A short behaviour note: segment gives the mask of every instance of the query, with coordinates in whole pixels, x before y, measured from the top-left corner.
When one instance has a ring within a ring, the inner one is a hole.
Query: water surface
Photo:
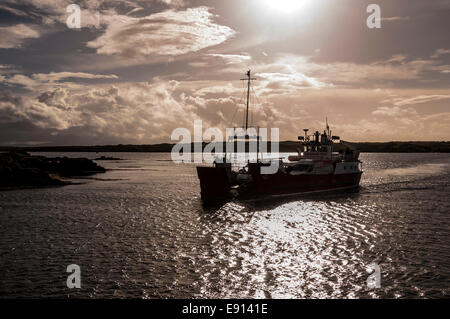
[[[232,202],[216,208],[204,207],[199,196],[199,186],[194,165],[171,163],[169,154],[128,153],[114,154],[101,154],[125,159],[124,161],[98,162],[110,170],[91,178],[75,180],[81,184],[57,188],[19,190],[0,192],[0,297],[165,298],[431,298],[450,296],[450,158],[448,154],[362,154],[364,172],[360,192],[248,202]],[[69,290],[66,286],[66,266],[77,263],[81,268],[81,290]],[[381,270],[381,289],[367,288],[368,265],[377,263]],[[64,153],[71,157],[99,157],[94,153]]]

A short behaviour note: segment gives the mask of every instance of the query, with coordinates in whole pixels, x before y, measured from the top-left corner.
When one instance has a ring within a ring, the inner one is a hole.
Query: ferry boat
[[[224,158],[215,161],[213,167],[197,166],[197,172],[200,182],[202,200],[209,202],[235,199],[245,199],[272,196],[281,196],[319,192],[326,192],[358,188],[362,174],[361,162],[359,158],[360,153],[351,143],[341,140],[339,136],[333,136],[327,121],[325,130],[321,134],[318,130],[311,134],[309,129],[304,129],[304,134],[298,138],[299,144],[297,151],[298,155],[289,156],[287,160],[279,158],[273,159],[260,159],[258,146],[256,153],[256,160],[247,162],[245,166],[235,170],[233,160],[225,154]],[[245,129],[247,133],[248,125],[249,95],[251,82],[256,79],[251,77],[251,71],[248,71],[246,80],[248,84]],[[272,174],[263,174],[262,167],[273,165],[273,161],[277,161],[277,170]],[[252,138],[247,135],[243,138],[248,142]],[[260,142],[259,128],[258,133],[255,137]],[[233,142],[239,139],[238,135],[234,137]]]

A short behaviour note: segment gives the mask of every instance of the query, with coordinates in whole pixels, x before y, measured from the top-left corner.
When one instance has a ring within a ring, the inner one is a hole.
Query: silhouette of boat
[[[234,136],[233,143],[241,137],[247,142],[253,138],[257,140],[256,160],[247,162],[245,166],[237,169],[227,153],[223,158],[217,158],[212,167],[198,166],[197,171],[200,182],[202,199],[206,202],[213,202],[234,199],[246,199],[264,196],[280,196],[351,189],[358,188],[362,174],[361,163],[359,159],[360,152],[350,143],[341,140],[339,136],[333,136],[327,121],[325,130],[321,133],[317,131],[310,135],[308,129],[304,129],[304,135],[299,136],[299,145],[297,149],[298,154],[294,156],[289,156],[287,161],[280,158],[272,159],[262,159],[259,155],[259,147],[261,139],[259,135],[259,128],[255,128],[258,136]],[[252,80],[251,71],[247,71],[247,103],[245,124],[245,132],[247,132],[250,88]],[[274,165],[277,169],[268,174],[263,169]]]

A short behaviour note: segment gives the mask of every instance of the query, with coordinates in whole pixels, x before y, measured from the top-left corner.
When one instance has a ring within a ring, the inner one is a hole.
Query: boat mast
[[[248,70],[247,74],[246,72],[247,78],[243,79],[240,80],[245,81],[247,81],[247,96],[246,107],[245,126],[245,139],[247,140],[249,139],[248,128],[249,113],[250,97],[251,81],[256,80],[256,78],[252,78],[251,75],[251,70]],[[259,127],[256,135],[257,141],[257,153],[256,155],[257,159],[257,163],[259,160]]]
[[[249,113],[250,95],[251,81],[254,80],[256,80],[256,78],[251,78],[251,70],[248,70],[246,79],[240,79],[248,81],[247,90],[247,95],[246,112],[246,123],[245,128],[247,132],[248,126],[248,117]]]
[[[248,72],[248,83],[247,96],[247,100],[246,117],[246,131],[248,128],[248,122],[249,106],[250,89],[251,84],[250,75],[250,69]]]

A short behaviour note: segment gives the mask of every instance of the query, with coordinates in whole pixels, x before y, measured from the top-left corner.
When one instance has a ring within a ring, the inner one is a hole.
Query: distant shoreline
[[[81,146],[32,146],[28,147],[4,146],[0,146],[0,151],[17,151],[19,150],[29,152],[75,152],[114,153],[134,152],[151,153],[170,153],[175,144],[163,143],[164,144],[144,145],[121,145]],[[363,153],[450,153],[450,141],[446,142],[372,142],[352,143]],[[288,141],[280,142],[279,149],[280,152],[295,152],[300,142]],[[194,146],[191,144],[192,151],[194,151]],[[202,148],[207,144],[203,144]]]

